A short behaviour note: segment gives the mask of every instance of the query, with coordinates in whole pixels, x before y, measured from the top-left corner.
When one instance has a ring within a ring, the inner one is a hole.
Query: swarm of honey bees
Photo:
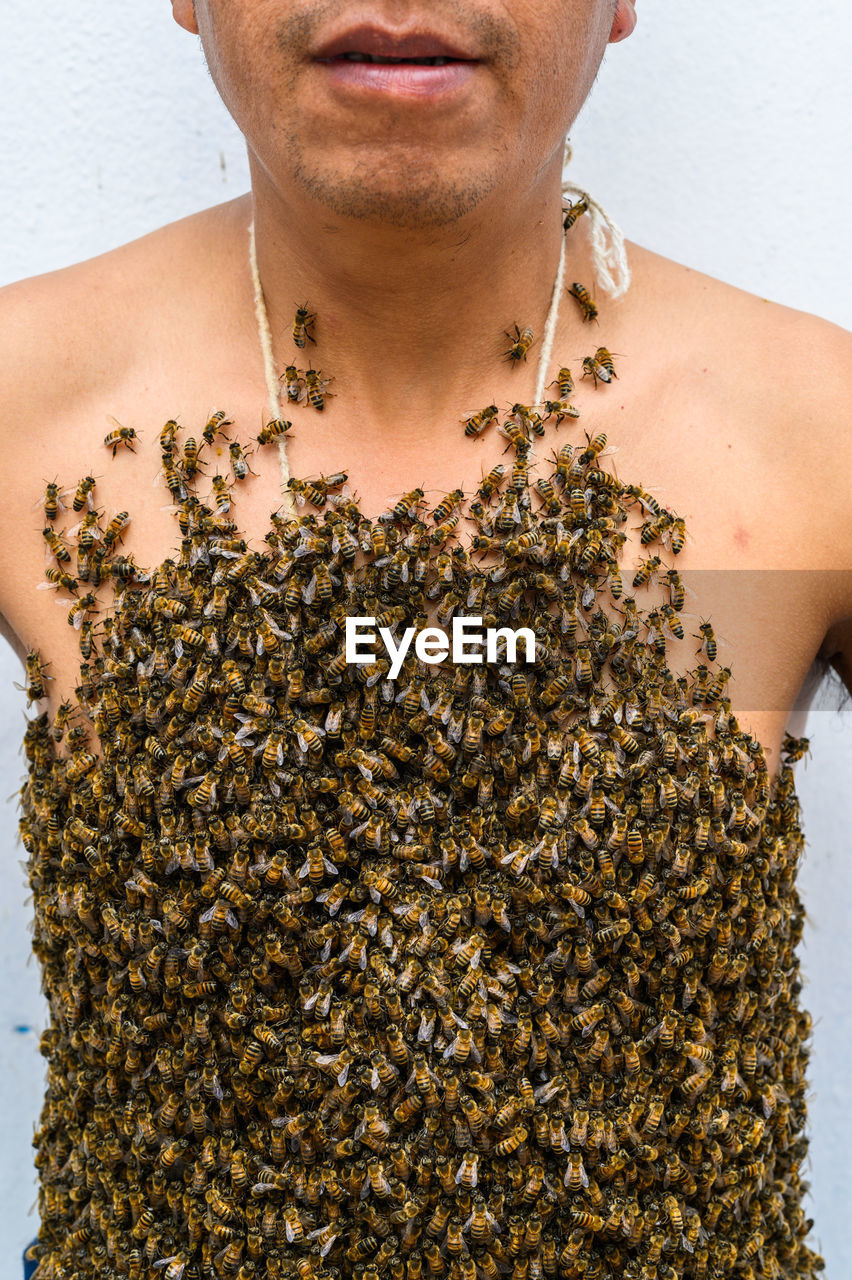
[[[465,424],[470,436],[496,421],[513,452],[468,499],[457,489],[432,509],[416,488],[375,522],[363,517],[341,474],[291,482],[299,513],[273,515],[263,550],[250,550],[233,516],[233,493],[248,465],[238,445],[208,500],[198,495],[199,458],[229,421],[216,413],[191,447],[168,422],[160,437],[163,473],[178,513],[180,549],[149,573],[120,553],[127,513],[101,525],[90,476],[73,493],[77,533],[58,534],[57,486],[48,518],[58,570],[85,591],[70,607],[83,651],[76,702],[28,721],[21,826],[35,906],[34,941],[52,1017],[42,1039],[48,1090],[34,1143],[40,1179],[37,1279],[430,1280],[682,1280],[799,1280],[820,1270],[801,1205],[809,1015],[801,1009],[798,946],[804,917],[795,882],[802,846],[792,769],[807,743],[788,737],[779,778],[771,785],[763,752],[733,716],[709,621],[699,627],[701,663],[686,677],[671,674],[666,651],[683,633],[684,584],[667,561],[683,547],[683,521],[603,468],[605,437],[563,443],[533,483],[529,464],[545,423],[573,417],[569,369],[557,378],[557,400],[501,414],[493,404]],[[393,682],[387,660],[346,664],[344,618],[364,614],[393,629],[468,614],[493,627],[534,629],[536,662],[423,665],[411,651]],[[638,520],[647,559],[625,576],[620,557],[628,521]],[[34,653],[27,664],[31,699],[43,697],[47,673]],[[587,372],[607,382],[612,360],[601,348]],[[283,419],[263,428],[260,446],[287,433]],[[116,593],[108,611],[97,607],[101,581]]]

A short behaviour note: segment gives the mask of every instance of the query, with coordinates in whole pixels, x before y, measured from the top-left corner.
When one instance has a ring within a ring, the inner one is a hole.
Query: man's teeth
[[[349,52],[338,56],[344,59],[352,61],[385,64],[392,64],[411,63],[420,65],[441,66],[455,60],[446,57],[402,58],[378,56],[357,52]]]

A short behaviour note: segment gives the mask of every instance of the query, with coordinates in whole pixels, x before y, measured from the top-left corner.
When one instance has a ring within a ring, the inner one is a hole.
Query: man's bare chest
[[[462,418],[455,424],[418,422],[415,410],[399,432],[378,432],[336,408],[319,430],[318,415],[294,413],[287,439],[287,466],[292,477],[315,480],[336,472],[346,473],[345,489],[372,520],[418,489],[431,509],[458,490],[474,503],[482,484],[527,485],[539,505],[555,460],[597,445],[596,465],[651,496],[652,501],[685,520],[688,536],[676,562],[685,584],[684,636],[672,660],[684,670],[695,664],[702,647],[701,622],[712,618],[723,660],[735,670],[734,699],[759,738],[774,750],[779,743],[789,712],[823,635],[818,582],[799,567],[784,569],[785,518],[743,437],[724,440],[696,401],[667,416],[654,412],[653,404],[620,392],[607,398],[586,396],[583,416],[533,434],[522,477],[502,419],[478,436],[465,436]],[[88,475],[96,480],[91,499],[103,530],[119,520],[122,558],[150,570],[176,555],[181,537],[159,442],[164,422],[180,408],[178,446],[182,457],[197,455],[199,490],[216,510],[217,483],[233,478],[234,456],[247,462],[246,476],[232,487],[231,517],[247,547],[261,547],[283,498],[279,442],[257,443],[270,413],[251,394],[236,395],[234,409],[185,396],[146,393],[122,410],[122,423],[135,429],[136,437],[113,452],[104,445],[112,403],[107,401],[45,432],[20,478],[19,521],[27,529],[8,558],[3,612],[26,648],[38,647],[50,665],[56,697],[67,696],[76,684],[80,661],[76,606],[87,590],[43,589],[45,569],[62,570],[37,524],[59,533],[92,518],[89,505],[74,513],[77,485]],[[624,572],[629,585],[649,557],[643,544],[643,519],[628,520],[621,535]],[[468,545],[482,533],[468,509],[450,505],[450,542]],[[55,523],[38,503],[48,481],[57,483],[67,509]],[[216,406],[228,409],[231,424],[208,442],[203,430]],[[486,566],[489,554],[484,544],[477,558]]]

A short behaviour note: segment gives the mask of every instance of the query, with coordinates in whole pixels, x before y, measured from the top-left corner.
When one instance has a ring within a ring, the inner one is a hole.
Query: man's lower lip
[[[423,97],[444,94],[463,87],[473,75],[476,63],[463,61],[451,62],[438,66],[413,63],[381,63],[357,62],[345,59],[328,59],[318,63],[328,74],[333,84],[343,88],[363,89],[402,96]]]

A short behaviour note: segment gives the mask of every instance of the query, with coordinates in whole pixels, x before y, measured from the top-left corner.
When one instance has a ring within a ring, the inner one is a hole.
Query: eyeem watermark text
[[[389,627],[378,627],[378,637],[375,630],[376,617],[350,616],[345,619],[345,655],[347,663],[364,665],[374,662],[377,655],[374,647],[380,637],[391,663],[388,678],[396,679],[413,642],[416,657],[427,664],[436,664],[450,657],[454,663],[474,664],[518,661],[518,647],[523,644],[525,663],[535,662],[535,636],[532,628],[484,627],[482,616],[454,617],[450,635],[441,627],[428,627],[416,632],[414,627],[405,628],[397,641]]]

